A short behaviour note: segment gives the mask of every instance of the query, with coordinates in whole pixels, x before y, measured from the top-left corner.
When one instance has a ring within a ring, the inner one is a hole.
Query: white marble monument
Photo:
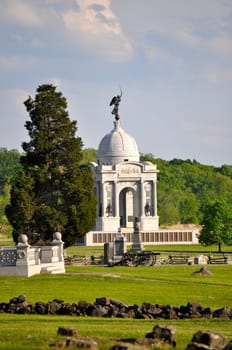
[[[129,244],[133,242],[134,230],[134,223],[138,222],[140,230],[140,238],[142,243],[151,244],[168,244],[172,243],[183,244],[187,244],[198,243],[197,232],[190,230],[185,231],[181,230],[172,231],[159,229],[159,219],[157,211],[157,175],[159,172],[155,164],[147,161],[141,162],[137,145],[135,139],[123,129],[119,115],[119,104],[121,100],[122,94],[112,99],[110,106],[114,106],[111,113],[116,117],[113,123],[113,129],[102,138],[99,144],[97,155],[97,162],[90,162],[95,182],[95,192],[97,199],[97,215],[95,225],[90,232],[87,233],[80,244],[89,245],[101,245],[112,242],[119,228]]]
[[[155,165],[149,162],[140,162],[138,149],[134,138],[124,131],[119,120],[114,120],[114,129],[108,134],[104,136],[99,145],[97,157],[97,163],[91,163],[92,168],[95,181],[95,190],[98,202],[97,214],[95,230],[104,232],[111,231],[117,232],[119,226],[122,232],[133,229],[135,220],[139,221],[141,230],[156,230],[159,226],[159,221],[157,213],[157,196],[156,191],[157,175],[158,171]]]

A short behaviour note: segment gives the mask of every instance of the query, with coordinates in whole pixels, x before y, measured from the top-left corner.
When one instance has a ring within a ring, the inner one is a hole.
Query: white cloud
[[[72,35],[78,45],[86,50],[94,52],[97,55],[103,57],[108,58],[112,61],[122,61],[131,59],[133,52],[132,44],[123,32],[118,19],[113,13],[110,7],[110,0],[76,0],[79,7],[77,11],[71,10],[67,11],[63,16],[64,24],[67,29]]]
[[[41,21],[33,6],[29,2],[21,0],[12,0],[8,1],[6,0],[1,2],[1,7],[0,18],[2,22],[8,23],[12,23],[29,27],[39,26],[41,25]]]
[[[47,43],[49,39],[53,38],[55,44],[58,36],[59,40],[58,44],[62,44],[65,40],[70,44],[84,50],[85,52],[93,54],[114,62],[118,62],[130,60],[133,55],[133,47],[131,42],[123,31],[119,20],[114,14],[111,8],[111,4],[109,0],[75,0],[68,2],[45,0],[42,1],[38,0],[3,0],[1,6],[0,19],[3,24],[11,24],[13,33],[14,27],[33,28],[40,29],[37,31],[27,32],[27,41],[30,46],[38,49],[47,47]],[[11,35],[10,39],[18,42],[19,38]],[[25,37],[21,38],[22,42],[25,43]]]
[[[53,2],[49,0],[32,0],[1,0],[1,4],[0,19],[1,23],[8,24],[15,26],[27,28],[36,28],[53,27],[58,29],[62,21],[60,12],[62,12],[62,8],[59,9],[55,6],[58,4],[59,0]]]

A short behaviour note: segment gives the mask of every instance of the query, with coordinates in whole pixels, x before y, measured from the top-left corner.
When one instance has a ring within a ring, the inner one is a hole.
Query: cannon
[[[137,251],[131,250],[129,251],[124,253],[122,256],[121,260],[114,264],[112,265],[123,266],[128,266],[132,267],[141,266],[152,266],[156,264],[157,256],[158,255],[160,255],[160,253],[151,251],[147,251],[143,250],[144,251]]]

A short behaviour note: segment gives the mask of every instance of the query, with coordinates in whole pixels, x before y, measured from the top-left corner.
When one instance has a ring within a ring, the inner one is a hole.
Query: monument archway
[[[137,193],[134,189],[130,187],[127,187],[122,190],[121,191],[119,195],[119,209],[120,223],[120,227],[127,228],[133,228],[134,224],[135,218],[138,218],[138,207],[137,203],[138,203]]]

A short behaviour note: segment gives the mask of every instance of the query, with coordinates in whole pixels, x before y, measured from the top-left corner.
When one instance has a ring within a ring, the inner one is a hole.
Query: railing
[[[17,251],[15,247],[10,248],[8,247],[0,247],[0,266],[16,266],[17,256]]]
[[[39,273],[43,272],[58,273],[65,272],[64,266],[63,247],[63,243],[61,239],[61,234],[57,232],[53,234],[53,240],[50,245],[46,246],[30,246],[26,235],[20,235],[18,244],[13,247],[0,247],[0,275],[6,275],[29,276]]]

